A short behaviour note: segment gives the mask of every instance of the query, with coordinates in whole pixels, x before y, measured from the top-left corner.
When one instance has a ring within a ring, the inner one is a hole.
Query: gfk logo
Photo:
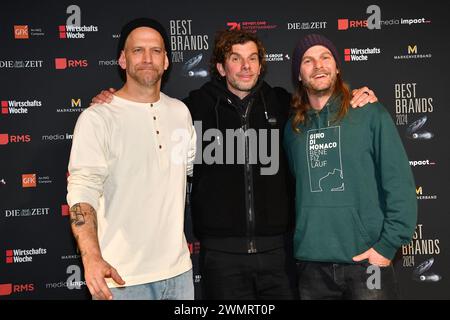
[[[22,174],[22,184],[23,188],[34,187],[36,187],[36,174]]]
[[[241,30],[241,24],[237,22],[228,22],[227,25],[229,28],[229,30]]]
[[[28,25],[14,25],[14,35],[15,39],[29,39],[29,36]]]
[[[55,58],[55,68],[57,69],[76,68],[84,68],[88,66],[88,61],[84,59],[72,60],[70,60],[66,58]]]
[[[34,291],[34,284],[30,283],[31,284],[22,284],[14,285],[10,283],[6,284],[0,284],[0,296],[3,296],[10,295],[13,293],[30,292]]]

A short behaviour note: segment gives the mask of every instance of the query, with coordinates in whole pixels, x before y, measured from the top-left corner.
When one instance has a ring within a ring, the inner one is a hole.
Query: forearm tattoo
[[[81,226],[85,224],[85,218],[84,214],[81,209],[81,205],[80,204],[76,204],[70,208],[70,218],[71,224],[73,224],[76,226]]]

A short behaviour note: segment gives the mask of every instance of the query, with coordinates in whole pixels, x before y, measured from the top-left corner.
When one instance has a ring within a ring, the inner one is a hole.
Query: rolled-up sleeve
[[[97,212],[99,205],[99,200],[103,193],[104,182],[108,174],[107,159],[108,141],[106,137],[106,130],[105,123],[101,117],[93,111],[88,109],[81,114],[77,121],[74,131],[69,163],[68,170],[69,169],[67,202],[71,208],[75,203],[89,203]]]

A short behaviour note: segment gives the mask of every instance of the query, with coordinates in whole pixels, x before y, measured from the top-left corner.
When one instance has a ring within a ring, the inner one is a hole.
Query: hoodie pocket
[[[357,212],[356,208],[352,207],[301,207],[300,213],[297,217],[295,234],[294,238],[295,254],[296,258],[302,260],[353,263],[352,258],[370,248],[372,242]]]

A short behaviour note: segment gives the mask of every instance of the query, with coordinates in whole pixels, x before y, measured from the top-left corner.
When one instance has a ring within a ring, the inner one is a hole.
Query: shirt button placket
[[[160,134],[158,123],[157,122],[156,123],[157,119],[156,115],[153,115],[153,119],[155,122],[155,127],[157,136],[156,136],[158,143],[158,148],[161,149],[162,149],[162,146]],[[153,104],[149,105],[153,108]]]

